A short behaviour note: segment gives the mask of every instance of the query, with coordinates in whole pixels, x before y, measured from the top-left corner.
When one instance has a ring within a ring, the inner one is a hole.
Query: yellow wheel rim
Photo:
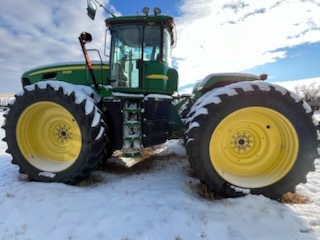
[[[245,188],[258,188],[268,186],[280,180],[290,171],[294,164],[298,155],[299,147],[298,135],[290,121],[280,113],[268,108],[260,107],[248,107],[236,111],[224,118],[216,128],[211,137],[209,145],[209,152],[212,164],[215,169],[222,178],[234,185]]]
[[[17,123],[16,134],[17,142],[20,150],[26,160],[36,168],[42,171],[55,172],[59,172],[64,170],[71,166],[76,160],[80,154],[82,143],[81,133],[79,125],[70,112],[60,105],[51,102],[43,101],[31,105],[23,111]]]

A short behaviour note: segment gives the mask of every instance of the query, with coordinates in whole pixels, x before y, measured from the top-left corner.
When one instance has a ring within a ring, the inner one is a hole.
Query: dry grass
[[[310,199],[308,197],[301,194],[288,192],[288,193],[282,195],[280,202],[286,204],[305,204],[310,203]]]
[[[193,192],[201,196],[201,197],[211,201],[224,199],[227,198],[227,197],[217,193],[209,191],[206,185],[205,185],[201,183],[195,183],[189,182],[189,185]],[[280,203],[287,204],[305,204],[310,203],[310,199],[306,196],[301,194],[288,192],[288,193],[282,195],[281,199],[279,201]]]
[[[189,182],[189,185],[192,190],[192,191],[201,196],[201,197],[211,201],[216,200],[220,200],[226,198],[220,194],[213,192],[209,191],[206,185],[199,183],[193,184],[195,183]]]
[[[101,166],[100,170],[107,172],[112,172],[112,173],[128,175],[146,173],[159,170],[164,168],[170,166],[177,164],[179,160],[183,160],[184,158],[174,153],[162,155],[157,155],[158,151],[157,148],[146,148],[143,152],[142,158],[134,159],[135,163],[133,165],[131,159],[129,159],[130,163],[131,164],[127,164],[125,158],[122,158],[122,153],[119,151],[115,152],[111,158],[102,166]]]
[[[75,186],[85,187],[87,186],[91,186],[101,182],[103,182],[104,178],[101,176],[95,175],[91,175],[87,178],[86,178],[75,184]]]

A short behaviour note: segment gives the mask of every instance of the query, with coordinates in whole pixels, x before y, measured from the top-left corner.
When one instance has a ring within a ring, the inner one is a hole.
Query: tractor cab
[[[161,11],[158,7],[154,9],[154,15],[149,15],[149,8],[143,8],[144,16],[128,16],[112,17],[105,20],[106,25],[109,30],[111,35],[110,48],[110,70],[109,83],[116,91],[127,92],[156,93],[167,94],[171,94],[177,90],[178,80],[178,72],[171,67],[171,48],[174,47],[176,41],[175,26],[172,17],[168,16],[159,15]],[[93,2],[89,0],[88,9],[88,15],[93,19],[95,14],[95,6]]]

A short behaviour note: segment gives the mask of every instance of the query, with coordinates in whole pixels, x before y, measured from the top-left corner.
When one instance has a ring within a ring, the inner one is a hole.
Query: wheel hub
[[[232,140],[230,142],[232,149],[237,152],[244,152],[248,151],[253,147],[254,141],[253,137],[248,132],[244,131],[242,132],[238,132],[234,134],[231,136]]]
[[[56,138],[58,141],[58,142],[62,143],[67,142],[72,139],[72,132],[70,131],[70,127],[68,127],[65,125],[59,124],[61,125],[58,125],[55,129],[55,134]]]

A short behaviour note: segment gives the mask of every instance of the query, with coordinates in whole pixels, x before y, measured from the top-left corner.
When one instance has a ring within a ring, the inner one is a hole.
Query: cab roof
[[[111,25],[117,24],[134,23],[157,22],[162,23],[160,22],[166,23],[173,24],[173,17],[164,15],[150,15],[146,16],[138,15],[136,16],[124,16],[109,18],[106,19],[105,22],[108,27]]]

